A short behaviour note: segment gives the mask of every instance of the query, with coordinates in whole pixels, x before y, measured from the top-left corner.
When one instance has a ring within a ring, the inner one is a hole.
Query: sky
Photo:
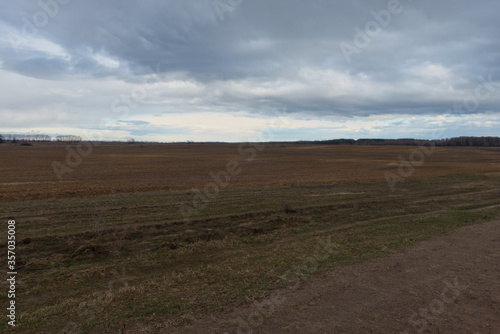
[[[0,133],[28,133],[56,135],[79,135],[87,139],[154,141],[283,141],[343,138],[410,138],[437,139],[458,136],[497,136],[500,123],[500,2],[491,0],[477,2],[462,0],[341,1],[329,0],[147,0],[140,1],[96,0],[17,0],[0,2]]]

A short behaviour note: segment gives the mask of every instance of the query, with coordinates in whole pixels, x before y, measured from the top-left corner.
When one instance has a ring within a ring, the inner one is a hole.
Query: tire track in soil
[[[324,333],[398,333],[402,334],[425,333],[469,333],[496,334],[500,332],[500,220],[462,227],[450,235],[421,242],[408,248],[381,258],[372,259],[359,263],[335,268],[329,272],[309,278],[297,290],[283,289],[275,292],[285,302],[274,308],[272,313],[252,325],[249,315],[256,310],[248,306],[239,307],[230,313],[222,313],[194,321],[191,325],[183,327],[172,327],[156,332],[178,334],[214,333],[293,334]]]

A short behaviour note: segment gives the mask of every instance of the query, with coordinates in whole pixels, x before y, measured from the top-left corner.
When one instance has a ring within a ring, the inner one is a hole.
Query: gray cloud
[[[389,23],[347,62],[339,46],[343,42],[354,46],[355,26],[365,30],[365,25],[374,19],[371,13],[387,9],[388,1],[353,1],[245,0],[232,11],[224,13],[224,20],[220,20],[211,0],[192,1],[176,0],[165,1],[149,0],[140,2],[76,0],[50,7],[46,24],[36,26],[36,20],[43,20],[42,9],[36,1],[19,1],[2,2],[0,13],[0,23],[6,36],[23,41],[16,50],[6,37],[0,44],[0,57],[2,70],[27,77],[53,81],[62,85],[68,81],[73,90],[84,81],[90,92],[84,98],[61,96],[62,100],[79,112],[86,108],[97,116],[109,112],[110,101],[124,89],[126,94],[132,86],[108,88],[109,99],[104,98],[98,82],[140,84],[153,68],[159,67],[160,88],[148,92],[148,98],[133,112],[145,114],[173,109],[184,112],[204,110],[263,112],[286,104],[289,113],[313,115],[317,116],[340,115],[349,117],[394,114],[447,114],[454,103],[474,94],[481,76],[486,78],[491,74],[497,92],[466,113],[499,111],[500,46],[498,42],[500,2],[489,0],[479,3],[463,0],[453,1],[407,0],[401,1],[399,14],[393,14]],[[39,103],[49,105],[56,102],[45,96],[38,99]],[[40,47],[39,39],[49,43],[47,47]],[[31,105],[19,98],[18,103],[27,107]],[[42,0],[53,5],[57,0]],[[94,93],[96,100],[89,99]]]

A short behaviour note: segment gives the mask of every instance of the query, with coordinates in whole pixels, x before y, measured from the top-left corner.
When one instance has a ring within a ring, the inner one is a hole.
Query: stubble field
[[[500,150],[489,148],[438,147],[434,149],[409,146],[328,146],[261,144],[116,144],[103,143],[91,146],[88,156],[84,144],[80,155],[76,144],[70,145],[59,143],[37,143],[32,146],[24,146],[4,144],[0,146],[1,159],[0,164],[0,202],[58,198],[74,198],[98,195],[166,190],[181,190],[202,187],[211,181],[209,174],[226,170],[227,161],[236,161],[241,169],[241,173],[231,179],[227,187],[232,188],[361,182],[384,179],[384,172],[389,171],[398,175],[398,167],[402,164],[398,158],[420,160],[419,152],[425,149],[432,154],[425,154],[422,164],[409,177],[433,177],[447,175],[466,174],[500,170]],[[54,170],[54,163],[59,176]]]
[[[448,234],[462,226],[500,219],[500,150],[488,148],[436,148],[410,169],[401,169],[400,157],[407,160],[417,156],[418,147],[390,146],[324,146],[271,144],[267,145],[203,144],[99,144],[59,179],[53,169],[53,161],[67,166],[67,145],[35,143],[31,146],[0,144],[0,220],[15,219],[18,245],[18,325],[15,331],[22,333],[115,333],[119,330],[129,333],[164,333],[196,330],[198,322],[211,316],[226,317],[225,330],[237,333],[239,323],[229,315],[234,309],[268,298],[275,291],[299,284],[307,278],[339,267],[386,255],[425,240]],[[231,176],[218,190],[197,198],[215,178],[211,177],[225,172]],[[400,177],[404,176],[392,189],[386,180],[386,173]],[[215,328],[199,328],[200,332],[221,332]],[[6,255],[6,242],[0,244],[2,256]],[[315,266],[301,267],[304,261],[313,261]],[[188,215],[182,214],[182,206],[191,208]],[[8,299],[3,294],[0,300],[4,306]]]

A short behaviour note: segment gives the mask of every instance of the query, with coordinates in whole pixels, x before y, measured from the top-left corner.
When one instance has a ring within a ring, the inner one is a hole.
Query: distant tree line
[[[434,140],[424,140],[408,138],[394,139],[381,139],[365,138],[356,140],[354,139],[337,139],[314,141],[278,142],[273,142],[276,144],[305,144],[328,145],[405,145],[409,146],[428,145],[432,143],[437,146],[452,146],[475,147],[500,147],[500,137],[474,137],[463,136],[458,137]],[[0,143],[5,142],[48,142],[52,141],[63,142],[81,142],[83,137],[71,135],[61,135],[54,138],[48,135],[36,134],[30,134],[26,135],[18,134],[8,134],[0,135]],[[222,142],[200,142],[196,144],[226,144]],[[134,138],[129,138],[127,143],[135,143]],[[193,144],[191,140],[184,143]],[[118,141],[110,141],[113,142],[120,142]]]
[[[0,134],[0,142],[18,142],[16,141],[25,142],[49,142],[53,140],[52,136],[41,134],[3,134],[5,135]],[[78,142],[82,141],[82,137],[78,136],[70,135],[64,135],[62,136],[56,136],[54,141],[63,142]]]
[[[310,143],[324,145],[403,145],[414,146],[433,143],[437,146],[453,146],[476,147],[500,147],[500,137],[471,137],[461,136],[463,137],[458,137],[434,140],[423,140],[407,138],[397,139],[360,139],[356,140],[352,139],[339,139],[305,142],[302,143]]]
[[[500,137],[457,137],[455,138],[445,139],[438,141],[436,141],[439,146],[472,146],[495,147],[500,147]]]
[[[66,135],[62,136],[56,136],[55,139],[56,141],[61,142],[78,142],[82,141],[82,137],[78,136],[70,135]]]
[[[37,134],[9,134],[1,135],[0,133],[0,142],[4,141],[8,141],[12,142],[21,141],[25,142],[32,141],[51,141],[52,139],[49,135]]]

